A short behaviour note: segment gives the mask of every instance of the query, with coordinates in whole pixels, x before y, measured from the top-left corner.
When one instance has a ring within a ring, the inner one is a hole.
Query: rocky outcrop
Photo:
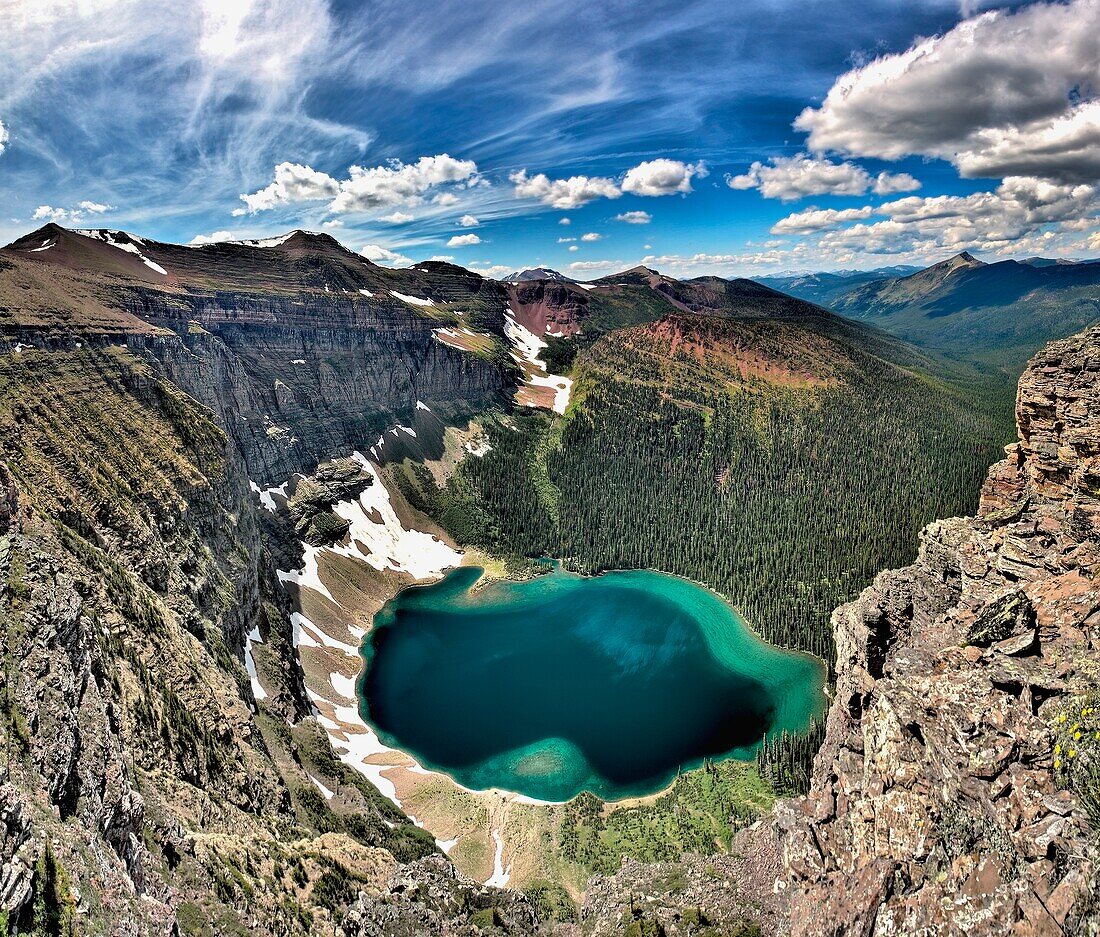
[[[1096,933],[1097,852],[1086,809],[1096,796],[1096,774],[1075,769],[1097,755],[1088,702],[1097,685],[1100,608],[1100,328],[1074,338],[1054,343],[1034,358],[1020,382],[1016,407],[1020,439],[988,474],[977,518],[937,521],[924,531],[918,560],[909,568],[882,573],[858,599],[834,612],[838,684],[809,796],[777,806],[785,869],[777,884],[788,888],[794,935],[1025,934]]]

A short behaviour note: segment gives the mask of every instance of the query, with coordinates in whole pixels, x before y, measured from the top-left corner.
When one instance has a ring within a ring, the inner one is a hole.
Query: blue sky
[[[72,226],[121,228],[167,241],[258,237],[298,227],[328,231],[355,250],[392,265],[442,256],[491,274],[542,263],[584,278],[643,262],[678,275],[737,275],[931,261],[966,248],[992,259],[1033,254],[1079,257],[1100,255],[1097,184],[1100,161],[1100,0],[987,8],[949,3],[688,0],[597,4],[577,0],[352,2],[344,0],[213,0],[191,3],[16,0],[0,36],[0,233],[7,241],[50,219]]]

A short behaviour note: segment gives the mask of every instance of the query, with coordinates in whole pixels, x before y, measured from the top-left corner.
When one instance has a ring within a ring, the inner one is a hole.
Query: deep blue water
[[[589,579],[558,570],[527,582],[497,582],[471,593],[481,571],[468,566],[455,571],[436,585],[406,589],[382,609],[364,649],[367,666],[360,690],[364,715],[389,745],[411,752],[425,766],[447,772],[462,785],[477,789],[497,787],[545,800],[565,800],[586,789],[609,800],[660,790],[682,769],[697,766],[706,756],[751,758],[766,731],[801,731],[822,707],[823,667],[807,655],[782,651],[759,640],[719,596],[682,579],[649,571],[616,572]]]

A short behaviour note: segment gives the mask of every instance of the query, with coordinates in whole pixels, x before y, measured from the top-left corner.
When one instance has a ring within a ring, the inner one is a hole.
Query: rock
[[[1096,851],[1076,797],[1055,777],[1052,709],[1062,697],[1096,687],[1089,665],[1096,649],[1100,534],[1097,478],[1100,471],[1100,329],[1093,329],[1041,351],[1021,378],[1017,410],[1020,439],[990,471],[977,519],[933,523],[924,531],[915,565],[881,575],[856,601],[835,611],[837,689],[808,797],[776,806],[774,823],[780,834],[794,935],[1013,934],[1061,934],[1063,922],[1088,920],[1095,933],[1098,910],[1082,896],[1098,893]]]

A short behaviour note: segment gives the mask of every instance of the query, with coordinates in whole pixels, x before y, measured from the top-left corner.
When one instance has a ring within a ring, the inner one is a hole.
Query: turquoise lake
[[[473,591],[482,570],[464,566],[432,586],[407,588],[380,610],[363,650],[366,666],[360,684],[361,711],[386,744],[413,754],[424,767],[441,770],[469,789],[501,788],[543,800],[564,801],[587,789],[606,800],[653,793],[706,758],[752,759],[765,733],[802,732],[823,709],[823,663],[807,655],[781,650],[761,641],[719,596],[686,580],[650,571],[622,571],[586,578],[559,569],[525,582],[496,581]]]

